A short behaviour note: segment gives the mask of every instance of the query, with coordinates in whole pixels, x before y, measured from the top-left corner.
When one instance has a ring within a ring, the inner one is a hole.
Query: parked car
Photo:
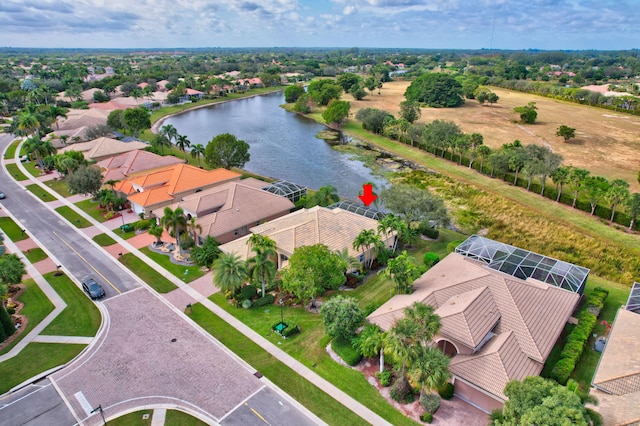
[[[1,190],[0,192],[0,199],[5,199],[6,197],[6,196]]]
[[[95,300],[101,298],[105,296],[105,292],[101,285],[97,283],[94,279],[90,278],[83,281],[82,284],[83,290],[88,294],[91,299]]]

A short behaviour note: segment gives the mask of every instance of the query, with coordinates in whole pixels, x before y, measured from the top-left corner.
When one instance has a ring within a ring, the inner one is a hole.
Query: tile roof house
[[[82,152],[84,156],[87,160],[93,160],[98,161],[130,151],[144,149],[148,145],[143,142],[123,142],[116,139],[102,137],[90,141],[77,143],[68,145],[58,150],[58,153],[61,153],[73,150]]]
[[[129,177],[117,183],[114,189],[126,196],[136,214],[142,213],[146,216],[162,216],[164,207],[169,206],[184,197],[220,184],[241,179],[241,174],[223,168],[207,171],[187,164],[181,163]]]
[[[361,231],[367,229],[376,230],[378,221],[338,208],[332,210],[324,207],[317,206],[309,209],[302,209],[250,229],[251,233],[268,236],[276,242],[276,249],[278,253],[278,268],[286,266],[286,262],[297,247],[324,244],[332,251],[347,249],[349,254],[357,259],[362,263],[369,259],[371,254],[368,250],[364,253],[353,248],[353,242]],[[225,253],[235,253],[245,260],[252,256],[247,243],[248,235],[218,247]],[[395,233],[391,233],[384,242],[387,247],[393,247],[395,240]]]
[[[524,280],[490,268],[483,262],[469,258],[457,253],[451,253],[414,282],[414,293],[406,295],[396,295],[367,317],[368,321],[386,330],[390,329],[396,321],[404,316],[404,309],[416,302],[432,305],[441,319],[441,329],[433,342],[446,354],[452,357],[450,367],[456,394],[487,412],[500,408],[506,399],[503,390],[507,382],[514,379],[521,380],[528,376],[539,375],[547,358],[579,300],[579,294],[530,278]]]
[[[592,380],[591,396],[595,396],[598,401],[597,406],[591,407],[601,414],[606,425],[640,425],[640,358],[638,354],[640,350],[640,306],[637,302],[640,298],[640,284],[636,283],[633,288],[626,307],[618,310],[601,357]],[[635,297],[635,310],[630,306]]]
[[[215,237],[220,243],[224,244],[247,234],[249,228],[290,213],[295,206],[289,199],[260,189],[265,186],[265,182],[252,178],[225,183],[185,197],[171,208],[182,207],[188,219],[196,217],[196,221],[202,228],[201,234],[203,238],[208,235]]]
[[[114,180],[120,181],[132,175],[143,172],[159,168],[173,165],[183,163],[183,160],[173,156],[162,156],[143,150],[134,150],[122,154],[99,161],[96,165],[103,170],[103,182]]]

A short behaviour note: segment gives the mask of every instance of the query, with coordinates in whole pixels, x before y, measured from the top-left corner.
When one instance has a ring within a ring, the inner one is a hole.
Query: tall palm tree
[[[419,346],[416,355],[409,368],[408,375],[411,381],[420,387],[420,396],[422,397],[425,390],[430,392],[445,384],[451,375],[448,368],[450,359],[438,349],[431,346]]]
[[[17,116],[18,123],[17,127],[21,134],[22,135],[29,135],[34,133],[39,130],[41,124],[35,112],[31,112],[26,110]]]
[[[214,283],[221,291],[225,292],[229,291],[236,292],[246,280],[247,276],[247,268],[246,263],[239,256],[232,253],[223,253],[213,262],[214,273],[213,275]]]
[[[258,234],[252,234],[246,243],[251,245],[251,249],[255,254],[252,258],[248,259],[248,271],[250,276],[255,279],[260,278],[261,281],[262,297],[266,295],[266,283],[271,281],[275,276],[277,268],[275,260],[277,255],[276,248],[276,242],[269,237]]]
[[[417,337],[423,345],[427,345],[439,331],[441,327],[440,317],[434,313],[434,309],[433,306],[418,302],[414,302],[412,306],[405,309],[405,318],[417,324],[419,329],[419,332]]]
[[[41,168],[43,167],[43,158],[56,153],[56,149],[55,148],[50,141],[44,141],[40,138],[38,134],[34,134],[33,136],[25,141],[25,147],[26,153],[30,155],[33,154]]]
[[[68,110],[66,108],[60,107],[57,106],[52,104],[53,105],[49,105],[49,110],[48,108],[47,113],[52,121],[56,124],[56,128],[58,131],[59,127],[58,118],[61,117],[66,118]]]
[[[200,245],[198,243],[198,235],[202,234],[202,229],[201,225],[196,222],[197,218],[193,217],[192,217],[187,224],[187,230],[191,235],[196,245]]]
[[[156,246],[159,246],[162,242],[161,237],[163,233],[164,229],[162,226],[159,226],[155,224],[152,224],[148,230],[148,234],[152,235],[152,236],[156,237]]]
[[[169,142],[170,145],[173,141],[173,140],[177,138],[178,134],[177,130],[173,125],[169,124],[162,126],[160,130],[160,134],[166,138]]]
[[[406,380],[406,372],[407,362],[415,358],[416,351],[419,346],[419,341],[417,337],[419,333],[419,327],[417,323],[406,318],[402,318],[396,322],[394,326],[388,331],[385,342],[385,348],[393,357],[397,365],[400,365],[401,369],[400,380]]]
[[[196,144],[192,146],[190,151],[193,158],[197,158],[198,166],[199,167],[201,167],[200,158],[204,155],[205,149],[204,145],[200,144]]]
[[[178,247],[179,253],[181,256],[182,252],[180,238],[180,232],[185,230],[187,224],[187,220],[181,207],[177,207],[174,211],[169,207],[165,207],[164,211],[164,215],[161,220],[162,226],[169,232],[173,232],[175,236]]]
[[[362,250],[362,263],[365,264],[366,259],[366,252],[373,243],[375,236],[375,232],[371,229],[363,229],[358,235],[355,239],[352,245],[355,250]]]
[[[570,175],[571,169],[568,167],[558,167],[550,175],[553,182],[556,186],[557,195],[556,202],[560,202],[559,201],[562,195],[563,186],[569,183],[570,179]]]
[[[155,148],[155,149],[160,148],[161,154],[162,155],[164,155],[164,146],[168,147],[172,146],[170,141],[165,135],[161,134],[155,134],[151,141],[151,146]]]
[[[184,155],[184,159],[185,163],[187,162],[186,155],[186,148],[189,148],[191,143],[190,142],[186,135],[177,135],[176,140],[176,144],[183,153]]]

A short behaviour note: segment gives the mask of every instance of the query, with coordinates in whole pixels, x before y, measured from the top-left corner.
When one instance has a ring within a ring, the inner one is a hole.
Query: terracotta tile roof
[[[103,181],[112,180],[122,180],[129,176],[146,171],[181,163],[184,161],[174,156],[162,156],[143,150],[135,150],[96,162],[96,165],[104,171],[103,176]]]
[[[186,94],[189,95],[202,95],[205,93],[194,89],[188,88],[186,90]]]
[[[107,111],[92,109],[82,110],[70,109],[67,115],[67,119],[63,118],[59,119],[56,131],[61,130],[69,130],[84,127],[90,128],[99,125],[105,125],[106,123],[109,112]]]
[[[74,144],[70,144],[58,150],[58,153],[61,153],[73,150],[82,152],[86,159],[95,159],[99,160],[108,157],[135,150],[143,149],[148,145],[143,142],[122,142],[115,139],[104,137],[103,137],[89,141]]]
[[[150,206],[155,204],[172,200],[184,193],[200,189],[205,189],[209,187],[229,181],[240,179],[241,174],[225,169],[218,169],[207,171],[184,163],[180,163],[135,176],[120,182],[116,185],[115,189],[128,195],[129,200],[141,206]]]
[[[265,183],[256,179],[249,178],[239,181],[225,183],[192,195],[184,197],[183,201],[176,203],[174,207],[179,206],[183,208],[185,212],[197,217],[197,222],[202,228],[202,235],[219,236],[233,231],[243,226],[250,227],[263,220],[274,216],[288,214],[295,205],[287,198],[264,191],[260,189]]]
[[[507,399],[503,392],[506,383],[511,380],[521,380],[528,376],[538,375],[544,365],[531,359],[522,351],[514,332],[505,332],[491,339],[478,353],[471,355],[455,355],[450,364],[451,373],[487,391],[503,400]]]

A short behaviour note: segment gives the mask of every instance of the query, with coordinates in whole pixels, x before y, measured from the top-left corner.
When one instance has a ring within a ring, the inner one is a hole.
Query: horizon
[[[512,0],[316,0],[196,0],[187,4],[159,0],[151,7],[122,0],[112,0],[106,5],[103,0],[90,0],[80,3],[69,0],[5,0],[0,6],[0,23],[3,41],[7,48],[78,49],[191,49],[292,48],[334,48],[393,49],[461,50],[623,51],[640,48],[636,31],[640,26],[640,10],[632,2],[622,3],[616,0]]]

